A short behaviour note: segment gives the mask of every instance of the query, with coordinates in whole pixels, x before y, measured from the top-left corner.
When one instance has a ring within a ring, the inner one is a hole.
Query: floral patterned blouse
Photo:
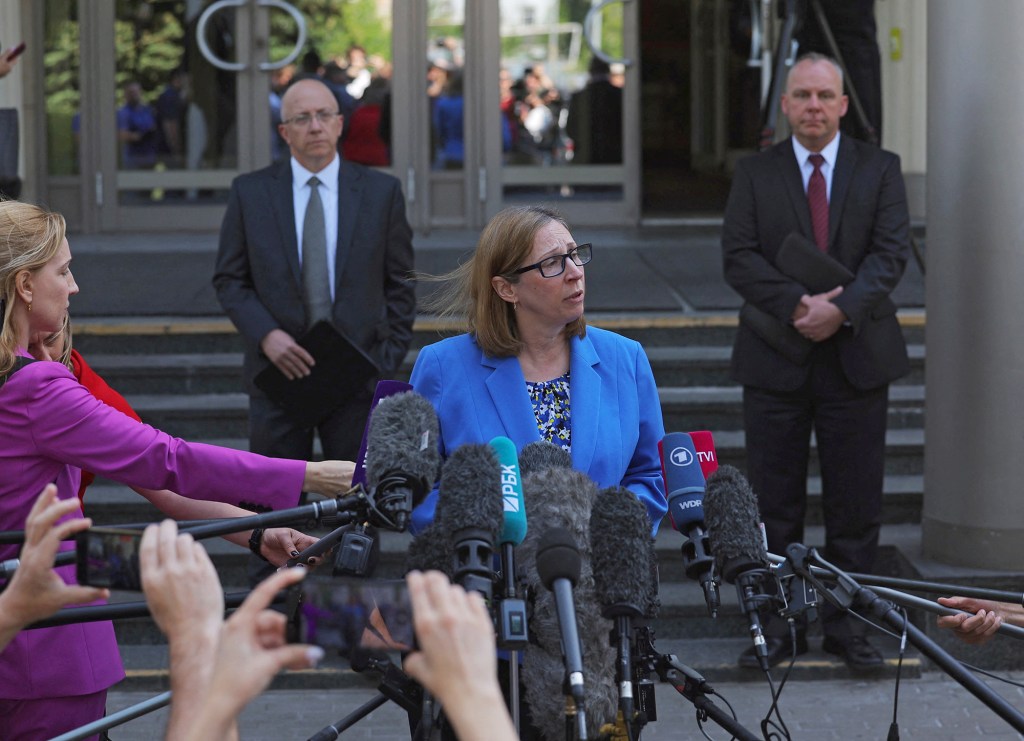
[[[541,437],[571,453],[570,427],[570,397],[569,372],[553,380],[526,384],[527,391],[531,400]]]

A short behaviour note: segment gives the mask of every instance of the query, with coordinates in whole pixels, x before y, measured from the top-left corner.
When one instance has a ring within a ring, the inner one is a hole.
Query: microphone
[[[522,450],[519,455],[519,462],[521,474],[525,477],[533,473],[552,468],[572,468],[572,462],[570,454],[562,448],[546,440],[530,442]]]
[[[525,601],[518,598],[516,584],[515,547],[521,544],[527,533],[526,512],[518,458],[514,444],[508,437],[500,436],[491,440],[489,444],[495,453],[501,472],[501,493],[503,505],[503,519],[498,541],[501,546],[501,561],[504,586],[498,617],[498,645],[503,648],[515,650],[525,647],[528,641],[526,607]],[[518,659],[516,659],[516,682],[509,685],[518,691]]]
[[[586,717],[584,707],[584,682],[582,652],[577,625],[572,591],[579,579],[581,570],[581,560],[579,550],[571,534],[565,528],[551,528],[541,536],[537,550],[537,572],[544,586],[554,594],[557,619],[560,627],[563,656],[570,694],[576,706],[578,737],[581,741],[587,741]]]
[[[773,578],[768,567],[768,557],[759,526],[759,512],[756,498],[747,480],[736,468],[724,464],[709,478],[705,507],[710,541],[716,567],[728,583],[736,585],[740,604],[747,615],[758,661],[763,671],[768,672],[769,668],[766,645],[758,613],[759,602],[765,601],[760,589],[765,579]]]
[[[355,461],[355,469],[352,482],[353,486],[366,484],[366,457],[371,419],[374,411],[382,399],[406,391],[411,391],[413,387],[410,383],[392,380],[380,380],[376,385],[374,396],[370,408],[370,413],[367,418],[359,451]]]
[[[385,522],[384,526],[401,532],[406,529],[412,509],[421,502],[436,480],[440,461],[438,446],[439,426],[435,410],[428,400],[413,391],[407,391],[383,398],[370,416],[367,437],[366,476],[375,504],[375,514]]]
[[[596,599],[591,564],[590,523],[592,506],[597,497],[598,487],[587,475],[571,468],[555,466],[523,475],[524,498],[530,519],[534,523],[516,552],[519,571],[527,585],[527,594],[532,595],[532,613],[529,622],[531,641],[523,651],[524,694],[531,711],[534,726],[547,738],[562,738],[565,733],[566,702],[560,690],[565,673],[561,644],[561,630],[553,594],[543,587],[536,565],[540,538],[543,533],[535,523],[544,523],[545,528],[563,528],[569,532],[580,553],[581,575],[574,592],[578,627],[586,676],[584,706],[591,736],[598,737],[602,723],[615,723],[618,704],[617,689],[614,682],[615,668],[615,651],[607,640],[613,623],[601,615],[601,608]],[[520,459],[521,467],[529,451],[526,446]],[[558,447],[545,443],[548,452]]]
[[[480,592],[487,602],[491,602],[494,577],[492,558],[495,543],[503,520],[502,501],[496,494],[500,487],[501,476],[498,461],[491,447],[485,444],[465,444],[455,450],[443,466],[434,523],[440,532],[448,533],[454,551],[451,571],[453,579],[468,591],[473,590]]]
[[[669,433],[658,444],[667,495],[668,514],[672,527],[687,538],[681,549],[684,568],[687,577],[700,583],[703,591],[708,612],[715,619],[720,603],[718,585],[712,573],[713,560],[711,555],[712,551],[705,528],[704,501],[706,482],[693,441],[687,433]],[[715,456],[711,447],[711,460]]]
[[[646,509],[631,491],[620,486],[601,489],[594,503],[590,520],[590,535],[595,592],[604,617],[613,619],[612,643],[617,649],[616,680],[619,690],[619,706],[625,723],[632,724],[634,717],[631,645],[632,618],[655,617],[658,605],[657,585],[649,565],[656,562]],[[636,578],[634,568],[640,566],[640,577]]]

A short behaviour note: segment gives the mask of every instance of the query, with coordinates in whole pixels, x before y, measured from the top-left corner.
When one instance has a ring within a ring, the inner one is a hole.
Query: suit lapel
[[[571,424],[571,452],[574,468],[580,471],[589,471],[595,454],[599,431],[602,387],[600,376],[595,367],[600,361],[589,337],[574,338],[571,342],[570,384]]]
[[[774,150],[778,163],[781,175],[799,225],[800,232],[813,241],[813,229],[811,224],[809,207],[799,166],[793,148],[791,139],[787,139],[775,146]]]
[[[525,380],[517,358],[490,358],[481,351],[481,365],[494,370],[485,379],[492,403],[507,435],[511,440],[534,441],[539,440],[540,436],[532,406],[525,389]]]
[[[346,264],[352,252],[356,220],[357,220],[365,184],[363,173],[342,159],[339,170],[338,239],[335,263],[335,296],[341,291],[341,283]]]
[[[833,173],[829,204],[829,241],[830,251],[834,244],[845,201],[856,165],[857,157],[856,148],[847,136],[841,136],[835,169]]]
[[[274,220],[280,231],[280,244],[284,245],[287,260],[292,272],[293,277],[301,289],[302,284],[301,269],[299,261],[297,236],[294,211],[294,203],[290,160],[285,160],[275,171],[269,185],[270,190],[269,199],[274,215]]]

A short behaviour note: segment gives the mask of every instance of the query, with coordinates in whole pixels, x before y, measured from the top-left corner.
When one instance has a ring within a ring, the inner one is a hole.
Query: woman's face
[[[583,267],[577,265],[570,259],[565,259],[565,271],[554,277],[543,277],[537,268],[523,273],[518,283],[511,285],[518,307],[516,314],[519,324],[532,323],[539,327],[548,327],[553,331],[559,331],[566,325],[580,318],[584,311],[585,280]],[[563,256],[577,245],[566,227],[555,221],[551,221],[537,232],[530,255],[523,266],[537,263],[552,256]]]
[[[69,307],[70,296],[78,293],[79,289],[70,270],[71,254],[68,242],[65,238],[54,257],[30,276],[31,302],[31,310],[28,315],[32,336],[38,333],[47,334],[60,331]]]

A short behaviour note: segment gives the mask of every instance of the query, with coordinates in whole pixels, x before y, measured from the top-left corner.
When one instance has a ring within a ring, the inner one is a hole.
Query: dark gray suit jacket
[[[406,218],[404,197],[397,179],[362,166],[342,161],[339,171],[339,209],[335,293],[333,324],[377,361],[385,378],[401,366],[411,341],[416,302],[411,274],[414,262],[410,228]],[[245,375],[248,392],[258,394],[251,380],[271,363],[259,349],[260,340],[277,327],[298,338],[308,329],[303,301],[293,201],[291,164],[287,160],[237,178],[233,183],[221,230],[218,256],[213,282],[221,305],[245,339]]]
[[[896,308],[889,297],[902,276],[909,252],[909,215],[898,156],[844,135],[840,140],[829,205],[829,255],[847,267],[856,277],[834,301],[850,321],[828,342],[837,342],[843,370],[851,384],[863,390],[879,387],[904,375],[909,369],[905,343],[896,318]],[[746,301],[787,323],[806,289],[774,268],[774,258],[786,235],[795,231],[814,241],[809,209],[791,140],[787,139],[766,151],[740,161],[737,167],[724,217],[723,248],[725,279]],[[778,391],[793,391],[805,382],[812,364],[798,365],[783,357],[741,322],[736,335],[732,360],[733,377],[740,383]]]

